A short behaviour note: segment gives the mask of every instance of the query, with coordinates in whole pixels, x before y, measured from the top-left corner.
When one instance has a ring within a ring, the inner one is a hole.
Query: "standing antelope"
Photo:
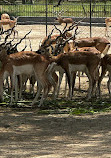
[[[69,41],[69,50],[70,52],[74,52],[76,49],[77,47],[77,50],[82,51],[87,51],[85,50],[90,51],[91,49],[91,47],[95,47],[97,50],[101,52],[103,56],[107,54],[110,47],[110,43],[106,38],[100,37],[93,37],[89,38],[81,38]],[[80,88],[80,73],[78,74],[79,78],[79,90]]]
[[[101,83],[107,71],[108,71],[109,75],[109,80],[107,82],[107,86],[109,94],[111,94],[110,84],[111,82],[111,54],[107,54],[107,55],[103,57],[101,61],[102,71],[98,81],[98,94],[100,98],[101,96],[101,90],[100,89]]]
[[[51,74],[53,71],[55,66],[58,65],[62,67],[64,69],[67,76],[69,88],[69,91],[70,99],[72,99],[73,91],[73,86],[72,88],[73,82],[73,73],[79,71],[85,72],[89,80],[89,85],[88,94],[88,99],[90,99],[92,95],[93,90],[96,83],[96,79],[97,81],[99,76],[96,76],[95,73],[97,69],[101,59],[101,54],[97,49],[95,53],[95,47],[93,51],[76,51],[72,53],[59,54],[58,56],[53,59],[52,60],[52,64],[50,64],[49,69],[47,71],[50,77],[50,81],[51,79],[52,81]]]
[[[41,106],[42,105],[45,98],[46,98],[49,91],[52,85],[50,83],[47,78],[47,76],[45,72],[50,62],[43,56],[35,53],[36,52],[29,52],[31,51],[24,52],[20,52],[13,54],[7,55],[7,53],[6,48],[1,47],[0,50],[0,57],[2,65],[0,72],[0,98],[1,102],[3,99],[3,82],[6,77],[10,75],[11,77],[11,83],[12,87],[11,92],[11,102],[13,102],[13,92],[14,86],[16,89],[15,83],[16,85],[16,79],[17,75],[26,74],[35,74],[35,76],[39,86],[37,93],[32,103],[32,105],[34,105],[39,96],[42,89],[43,89],[43,93],[41,98],[39,106]]]
[[[74,42],[74,48],[75,46],[80,47],[94,47],[98,50],[105,55],[106,55],[110,47],[110,43],[109,40],[105,39],[107,38],[99,37],[92,37],[90,38],[83,38],[75,39]]]
[[[106,26],[105,29],[105,36],[108,36],[109,38],[108,31],[109,26],[111,26],[111,17],[108,18],[106,18],[105,21]]]
[[[10,16],[6,13],[5,13],[1,15],[1,20],[8,19],[10,20]]]
[[[55,28],[61,33],[52,35],[53,31],[53,29],[50,35],[44,38],[42,42],[40,47],[39,48],[39,49],[43,48],[42,49],[45,47],[48,47],[49,49],[48,53],[47,54],[47,55],[52,56],[54,56],[58,54],[58,50],[59,46],[60,43],[60,48],[63,48],[61,49],[60,49],[59,53],[65,53],[69,52],[69,48],[68,44],[69,46],[68,41],[71,39],[73,39],[73,37],[72,33],[68,32],[74,29],[74,24],[72,24],[67,30],[65,26],[63,30],[64,31],[59,30],[55,25]],[[56,66],[55,70],[56,68],[56,71],[60,72],[59,73],[59,79],[58,83],[57,96],[59,95],[60,87],[64,73],[65,73],[64,69],[60,66]],[[65,87],[65,96],[66,94],[66,86]],[[63,42],[64,44],[61,47],[61,45]],[[67,85],[67,79],[66,81],[66,85]],[[53,46],[53,51],[52,49]],[[46,55],[46,50],[45,53]]]
[[[62,18],[59,14],[58,17],[56,19],[57,23],[58,21],[60,25],[64,24],[62,25],[68,25],[69,26],[75,23],[75,21],[71,18]]]
[[[17,25],[17,19],[19,18],[15,18],[15,16],[13,20],[11,20],[9,15],[7,14],[2,14],[1,17],[0,24],[0,28],[4,28],[2,29],[5,30],[11,29],[15,26]],[[13,28],[14,35],[14,37],[16,33],[18,36],[18,31],[14,29]]]

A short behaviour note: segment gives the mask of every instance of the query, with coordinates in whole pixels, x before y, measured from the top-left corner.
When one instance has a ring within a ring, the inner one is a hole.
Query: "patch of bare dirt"
[[[75,158],[110,158],[111,154],[111,148],[110,150],[111,142],[111,113],[106,113],[90,115],[76,116],[72,116],[64,114],[50,115],[38,115],[36,110],[28,110],[21,109],[15,110],[7,108],[0,108],[0,157],[3,158]]]
[[[59,114],[39,115],[37,109],[15,108],[15,109],[3,107],[0,107],[0,158],[110,158],[111,156],[111,112],[106,113],[99,113],[91,115],[84,114],[86,115],[73,116],[66,114]],[[39,43],[41,39],[45,36],[45,26],[36,25],[32,25],[26,26],[21,25],[17,27],[19,34],[19,38],[32,29],[30,36],[33,50],[38,49]],[[87,89],[88,85],[87,78],[81,77],[81,83],[82,89]],[[107,94],[108,92],[106,86],[107,76],[102,83],[102,93]],[[88,36],[89,32],[89,28],[85,29],[85,35],[83,34],[84,30],[81,26],[81,35]],[[96,32],[96,36],[101,34],[101,31],[105,28],[97,28]],[[25,45],[25,41],[19,46],[19,51]],[[82,93],[79,93],[80,99],[81,100]],[[77,79],[76,87],[78,87],[78,81]],[[64,85],[64,81],[62,82],[62,89]],[[27,50],[30,48],[28,46]],[[27,41],[28,44],[28,38]]]

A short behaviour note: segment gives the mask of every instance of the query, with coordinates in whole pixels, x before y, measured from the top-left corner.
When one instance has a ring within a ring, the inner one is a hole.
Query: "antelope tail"
[[[107,53],[111,45],[111,43],[108,43],[102,53],[101,58],[103,58]]]
[[[47,75],[49,81],[52,85],[56,85],[55,81],[52,76],[52,75],[54,68],[54,67],[58,64],[54,62],[50,64],[49,64],[45,72],[49,75]]]

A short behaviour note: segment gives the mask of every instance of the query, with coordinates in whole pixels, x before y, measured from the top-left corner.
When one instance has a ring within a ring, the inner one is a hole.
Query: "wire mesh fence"
[[[111,15],[111,1],[102,0],[102,3],[101,1],[93,0],[91,2],[91,10],[90,9],[90,1],[84,0],[86,1],[79,0],[75,0],[63,2],[57,8],[57,0],[56,2],[48,3],[48,0],[45,0],[43,2],[39,1],[33,4],[16,4],[18,3],[11,4],[7,3],[0,5],[0,13],[4,12],[8,12],[10,15],[21,16],[32,16],[36,17],[37,16],[41,17],[42,16],[46,16],[46,4],[47,6],[47,11],[48,17],[52,17],[57,15],[57,13],[61,12],[62,9],[62,14],[63,16],[83,17],[89,17],[90,13],[91,12],[92,17],[106,17]],[[45,2],[47,1],[47,3]]]
[[[9,14],[11,16],[19,17],[18,22],[18,24],[21,24],[32,25],[32,28],[37,28],[37,33],[39,30],[39,33],[43,31],[43,30],[40,29],[44,29],[44,33],[41,38],[51,32],[51,29],[53,29],[53,25],[54,23],[58,24],[55,20],[55,18],[59,15],[64,18],[65,17],[69,17],[73,18],[77,22],[83,18],[85,19],[79,24],[78,35],[76,36],[81,37],[100,36],[104,37],[105,35],[105,19],[106,17],[110,17],[111,13],[111,1],[101,0],[72,0],[62,1],[60,5],[58,6],[57,7],[58,1],[51,0],[53,1],[45,0],[36,0],[32,2],[34,3],[33,4],[29,4],[29,0],[26,4],[19,3],[9,4],[4,4],[0,5],[0,14],[4,13],[4,12]],[[111,34],[109,28],[109,37],[107,37],[110,41]],[[36,24],[40,27],[33,27],[33,25],[37,25]],[[62,29],[64,27],[58,26]],[[43,23],[45,26],[42,28]]]

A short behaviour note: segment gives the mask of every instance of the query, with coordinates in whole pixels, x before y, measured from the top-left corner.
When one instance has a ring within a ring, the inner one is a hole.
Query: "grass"
[[[74,100],[70,101],[67,101],[63,99],[61,99],[54,101],[55,100],[48,102],[50,101],[45,102],[44,106],[41,107],[38,112],[40,114],[52,114],[52,113],[56,114],[60,113],[73,115],[90,114],[98,113],[103,112],[107,112],[111,111],[111,105],[110,101],[105,99],[105,102],[104,100],[100,100],[96,101],[98,100],[88,101],[90,102],[83,100],[85,101],[78,101]]]

